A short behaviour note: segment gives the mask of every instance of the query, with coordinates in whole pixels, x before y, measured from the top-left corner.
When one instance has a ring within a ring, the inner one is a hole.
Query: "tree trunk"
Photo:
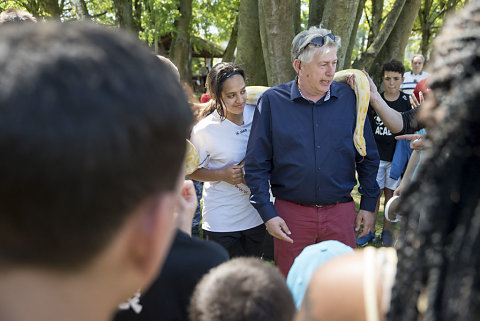
[[[295,35],[299,33],[301,30],[301,0],[295,0],[294,9],[295,7],[294,16],[294,33]]]
[[[180,79],[190,84],[191,75],[191,71],[189,68],[189,62],[191,53],[190,32],[190,25],[192,14],[192,0],[180,0],[179,8],[180,16],[175,22],[175,26],[176,32],[170,48],[170,58],[177,67],[180,74]]]
[[[290,81],[294,78],[295,74],[290,57],[291,42],[294,36],[294,16],[291,12],[295,12],[295,0],[261,0],[259,3],[259,14],[260,36],[262,41],[263,55],[267,73],[268,85],[273,86]]]
[[[134,28],[138,34],[142,29],[141,23],[142,9],[142,0],[134,0],[134,4],[133,2],[134,7],[133,20]]]
[[[404,52],[420,6],[420,0],[406,0],[405,4],[395,26],[390,35],[387,41],[377,56],[368,70],[376,84],[380,84],[381,78],[381,68],[384,63],[393,59],[403,62]]]
[[[57,20],[59,21],[62,13],[64,4],[64,0],[62,0],[59,4],[59,0],[45,0],[40,2],[40,6],[42,7],[45,12],[51,16],[51,19]]]
[[[309,3],[309,12],[308,27],[314,26],[318,26],[321,23],[326,0],[310,0]]]
[[[383,20],[383,10],[384,0],[372,0],[372,16],[370,20],[370,27],[369,31],[367,44],[367,48],[371,45],[379,34],[380,32]]]
[[[80,21],[91,20],[91,17],[88,11],[87,6],[84,0],[71,0],[71,2],[73,5],[75,9],[76,18]]]
[[[240,4],[239,13],[238,39],[236,64],[240,66],[245,72],[247,85],[262,85],[267,86],[268,84],[266,70],[263,55],[259,27],[258,4],[258,0],[241,0]]]
[[[397,20],[401,24],[403,23],[399,18],[403,12],[403,8],[407,0],[396,0],[392,9],[389,13],[387,20],[379,34],[374,41],[360,57],[353,64],[354,68],[359,69],[369,68],[386,42],[389,37],[394,29],[397,25]],[[404,30],[408,30],[408,36],[413,28],[413,22],[409,29],[402,29]],[[405,48],[401,49],[404,50]]]
[[[135,31],[133,20],[133,13],[132,6],[133,8],[132,0],[113,0],[115,10],[115,14],[117,25],[121,28],[127,29],[128,30]]]
[[[341,37],[342,46],[337,53],[338,60],[337,65],[337,70],[342,70],[344,67],[346,54],[351,38],[353,34],[355,19],[352,19],[352,12],[356,14],[360,0],[326,0],[322,18],[322,27],[332,30],[333,33]]]
[[[365,1],[360,1],[359,5],[358,6],[356,17],[353,27],[352,35],[350,38],[350,42],[349,42],[345,56],[345,60],[344,64],[343,69],[347,69],[351,68],[352,62],[352,55],[356,40],[357,33],[361,17],[362,17]]]
[[[232,62],[234,58],[235,48],[237,47],[238,35],[238,29],[239,19],[237,14],[232,30],[229,41],[226,48],[222,58],[222,61],[228,62]]]
[[[422,37],[421,41],[420,50],[423,56],[426,57],[428,56],[428,51],[431,40],[431,28],[433,25],[433,21],[430,20],[430,15],[431,9],[433,2],[432,0],[423,0],[423,8],[420,9],[418,15],[419,21],[420,21]]]
[[[35,0],[28,0],[21,4],[25,7],[25,8],[27,12],[31,13],[32,15],[38,19],[40,16],[40,4]]]

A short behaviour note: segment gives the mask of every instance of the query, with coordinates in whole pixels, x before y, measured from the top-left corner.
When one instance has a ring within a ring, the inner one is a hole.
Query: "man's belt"
[[[339,201],[327,204],[314,204],[313,206],[320,208],[323,207],[327,206],[336,205],[342,203],[348,203],[353,201],[353,198],[350,196],[346,196],[342,198]]]

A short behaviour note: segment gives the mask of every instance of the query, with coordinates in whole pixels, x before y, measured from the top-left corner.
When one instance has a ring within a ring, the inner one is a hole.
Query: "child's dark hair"
[[[206,116],[210,114],[215,110],[219,113],[221,119],[225,119],[226,117],[222,95],[222,91],[224,82],[228,79],[234,75],[239,74],[245,79],[244,71],[239,67],[231,63],[226,62],[222,62],[215,65],[210,71],[207,77],[206,83],[207,91],[212,99],[206,103],[204,108],[200,114],[200,118],[204,118]]]
[[[185,152],[185,140],[193,117],[182,88],[169,67],[157,58],[137,39],[118,30],[108,30],[92,24],[43,23],[39,24],[26,24],[19,29],[9,25],[0,29],[0,142],[0,267],[13,267],[21,265],[33,265],[53,269],[71,270],[81,268],[93,260],[108,244],[131,214],[145,201],[164,192],[174,191]]]
[[[401,73],[402,78],[405,72],[405,68],[403,64],[400,61],[392,59],[391,61],[385,63],[382,68],[382,77],[383,77],[385,72],[388,71]]]
[[[295,307],[292,295],[287,286],[284,278],[278,268],[262,260],[251,257],[239,257],[225,262],[209,271],[198,283],[191,297],[189,313],[191,321],[222,321],[226,320],[233,321],[252,321],[256,320],[269,321],[292,321],[295,314]]]

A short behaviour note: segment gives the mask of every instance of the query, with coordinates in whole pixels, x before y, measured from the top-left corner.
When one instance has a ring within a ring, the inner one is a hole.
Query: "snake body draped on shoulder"
[[[355,79],[354,92],[355,90],[357,108],[356,125],[353,138],[353,141],[356,149],[361,156],[366,156],[366,146],[364,136],[364,126],[367,113],[369,105],[370,93],[370,86],[367,78],[363,72],[359,70],[355,69],[346,69],[335,73],[334,80],[338,82],[346,83],[347,76],[351,75],[355,75]]]
[[[362,71],[354,69],[349,69],[335,72],[334,81],[346,83],[347,76],[354,74],[355,76],[355,81],[354,90],[356,97],[356,107],[357,111],[356,120],[356,125],[353,137],[353,142],[356,149],[361,156],[366,156],[366,146],[364,136],[364,125],[369,105],[370,89],[368,79]],[[198,153],[193,145],[187,140],[186,167],[187,175],[193,173],[198,168],[199,162]],[[262,93],[270,87],[263,86],[246,86],[247,96],[247,103],[255,105]]]

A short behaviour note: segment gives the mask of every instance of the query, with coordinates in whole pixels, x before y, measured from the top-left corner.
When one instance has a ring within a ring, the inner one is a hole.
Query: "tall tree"
[[[113,0],[115,11],[115,15],[118,26],[130,30],[135,31],[135,27],[133,19],[133,5],[132,0]]]
[[[400,25],[401,24],[405,23],[398,18],[402,15],[404,5],[407,0],[396,0],[392,9],[388,14],[388,18],[385,23],[379,34],[370,46],[361,55],[353,64],[354,68],[359,69],[369,68],[377,56],[380,51],[383,47],[389,38],[392,32],[397,25],[397,21]],[[410,29],[403,29],[404,33],[410,34],[410,32],[404,32],[407,30],[411,30],[413,26],[413,22]],[[403,19],[407,18],[404,13]]]
[[[371,0],[371,18],[369,19],[366,13],[366,17],[369,22],[369,31],[368,35],[367,48],[372,44],[379,34],[383,21],[383,16],[384,0]]]
[[[84,0],[71,0],[71,2],[74,8],[75,8],[75,12],[77,20],[82,21],[91,19],[91,17],[88,11],[87,6]]]
[[[268,85],[272,86],[287,82],[293,79],[295,74],[291,61],[290,56],[291,41],[295,35],[295,18],[292,12],[295,12],[295,0],[263,0],[259,2],[259,15],[260,35],[262,43],[263,54],[267,75]]]
[[[411,34],[412,29],[420,6],[420,0],[406,0],[401,13],[391,33],[383,47],[375,58],[372,64],[368,70],[377,84],[380,84],[381,76],[381,68],[384,63],[392,59],[396,59],[400,61],[403,61],[405,49]]]
[[[222,61],[228,62],[232,62],[234,57],[235,49],[237,45],[238,37],[238,23],[239,25],[238,18],[238,14],[235,19],[234,26],[233,24],[232,30],[229,41],[225,50],[224,54],[222,58]]]
[[[413,30],[419,30],[421,34],[420,52],[427,58],[433,40],[439,31],[446,15],[457,8],[463,6],[466,0],[422,0],[421,8],[418,13],[418,17],[416,23],[417,27]]]
[[[259,26],[259,17],[258,0],[242,0],[239,9],[239,23],[238,32],[237,55],[236,62],[245,72],[247,85],[262,85],[267,86],[268,84],[267,76],[263,54]]]
[[[338,60],[337,67],[338,71],[344,69],[345,59],[351,37],[353,36],[354,26],[356,19],[352,19],[352,12],[357,13],[360,0],[326,0],[322,18],[322,27],[332,30],[333,33],[341,37],[342,46],[337,54]],[[347,63],[348,66],[351,63]]]
[[[324,0],[310,0],[309,3],[309,12],[308,25],[309,27],[314,26],[318,26],[322,21],[323,13],[326,1]]]
[[[39,1],[40,3],[40,8],[43,9],[45,13],[51,17],[51,19],[58,20],[60,20],[61,14],[62,16],[64,6],[65,4],[65,0],[59,0],[61,1],[55,0],[42,0],[44,1]]]
[[[190,31],[190,27],[192,15],[192,0],[180,0],[178,8],[180,15],[175,21],[175,28],[174,37],[170,49],[170,58],[177,67],[179,71],[182,80],[189,82],[191,78],[191,54]]]
[[[20,2],[15,6],[16,7],[20,6],[23,7],[30,13],[34,16],[38,18],[41,16],[40,2],[36,0],[25,0]],[[6,7],[5,6],[4,10],[9,8],[10,7],[14,7],[14,6],[10,5]]]
[[[359,5],[358,6],[355,20],[353,26],[352,35],[350,38],[347,49],[345,55],[345,59],[343,67],[343,69],[347,69],[351,68],[352,62],[352,55],[356,40],[356,37],[360,21],[362,16],[365,3],[365,1],[360,1]]]
[[[294,34],[296,34],[300,32],[301,30],[301,0],[295,0],[294,7]]]

